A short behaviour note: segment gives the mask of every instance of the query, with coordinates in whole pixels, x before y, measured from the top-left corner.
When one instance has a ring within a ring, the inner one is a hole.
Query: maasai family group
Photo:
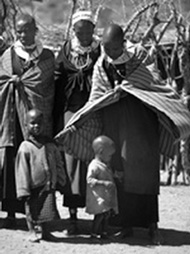
[[[7,216],[0,227],[11,228],[16,228],[16,213],[24,213],[29,231],[29,241],[38,242],[42,239],[51,241],[55,240],[48,227],[48,222],[60,219],[59,213],[56,202],[56,190],[63,194],[63,205],[67,207],[70,215],[70,226],[66,234],[71,235],[81,234],[78,225],[78,208],[85,208],[86,212],[93,215],[91,238],[100,239],[106,239],[112,237],[124,238],[134,236],[133,227],[139,227],[146,228],[153,244],[160,244],[161,239],[158,228],[159,216],[159,206],[158,202],[159,188],[159,173],[160,153],[172,157],[175,150],[175,142],[188,137],[190,133],[190,113],[181,100],[179,95],[168,85],[162,81],[153,60],[142,46],[128,41],[120,25],[113,23],[108,25],[104,30],[101,41],[95,34],[95,25],[92,12],[88,10],[77,10],[72,17],[72,37],[65,41],[56,58],[51,50],[44,47],[38,36],[38,29],[34,18],[28,14],[22,13],[16,19],[16,41],[2,55],[0,61],[0,195],[2,211],[7,212]],[[120,230],[113,235],[109,235],[109,226],[117,226]],[[41,228],[41,238],[35,233]]]

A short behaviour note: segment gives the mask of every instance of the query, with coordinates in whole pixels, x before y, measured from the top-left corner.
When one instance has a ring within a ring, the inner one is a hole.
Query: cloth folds
[[[12,74],[13,76],[11,53],[12,48],[10,48],[5,51],[1,58],[0,65],[0,122],[1,122],[0,129],[0,147],[13,146],[14,132],[14,103],[16,104],[16,108],[24,138],[26,138],[25,121],[26,113],[30,108],[34,107],[39,109],[43,112],[45,120],[45,134],[52,136],[52,108],[54,92],[53,80],[54,64],[54,57],[52,53],[47,49],[43,49],[43,51],[39,58],[34,60],[32,66],[25,72],[20,76],[20,82],[15,86],[12,81]],[[11,117],[12,121],[9,121]]]
[[[18,198],[26,196],[30,196],[33,189],[40,187],[45,186],[44,191],[50,190],[48,188],[56,189],[57,183],[62,187],[64,187],[66,179],[64,168],[61,156],[55,144],[51,142],[49,142],[40,147],[36,146],[34,143],[29,140],[24,140],[19,148],[16,159],[15,166],[17,196]]]
[[[172,157],[174,153],[174,148],[173,144],[178,141],[187,137],[190,133],[190,114],[177,93],[172,88],[167,85],[160,85],[159,83],[151,82],[146,83],[139,82],[137,79],[132,82],[123,82],[118,88],[110,89],[102,88],[102,84],[98,84],[91,93],[90,101],[81,109],[77,112],[75,114],[62,131],[57,134],[55,138],[57,142],[61,145],[63,149],[69,153],[72,153],[75,157],[85,161],[91,160],[93,156],[91,145],[94,138],[102,133],[102,127],[101,118],[99,111],[103,108],[118,101],[121,96],[127,96],[127,92],[140,100],[157,114],[159,120],[160,140],[160,153]]]

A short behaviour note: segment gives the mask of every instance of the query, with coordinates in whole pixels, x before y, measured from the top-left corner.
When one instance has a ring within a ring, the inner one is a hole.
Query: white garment
[[[76,38],[75,34],[71,41],[71,49],[73,53],[74,51],[77,55],[79,54],[84,55],[85,53],[89,53],[94,50],[94,49],[98,47],[100,39],[99,38],[99,37],[94,35],[92,39],[92,42],[90,46],[85,47],[81,46],[81,44],[77,37]]]
[[[77,37],[76,38],[75,34],[71,41],[71,50],[70,55],[72,56],[72,60],[71,61],[75,66],[76,68],[81,70],[89,66],[92,62],[92,60],[90,56],[90,53],[96,49],[99,45],[99,39],[97,36],[93,36],[91,45],[90,45],[86,47],[81,46],[81,44]]]
[[[112,209],[117,213],[118,213],[118,208],[117,193],[116,186],[114,182],[113,175],[111,168],[109,166],[102,162],[97,159],[93,159],[89,165],[88,167],[87,178],[86,204],[86,212],[90,214],[99,214],[108,211]],[[109,188],[105,185],[101,183],[105,181],[109,181],[113,184],[112,188]]]
[[[32,45],[30,46],[31,50],[32,48],[34,49],[31,53],[27,52],[26,47],[19,41],[21,40],[17,40],[14,44],[14,49],[17,55],[23,59],[27,62],[31,62],[30,61],[35,59],[41,54],[43,50],[43,46],[40,40],[36,40],[34,45]]]

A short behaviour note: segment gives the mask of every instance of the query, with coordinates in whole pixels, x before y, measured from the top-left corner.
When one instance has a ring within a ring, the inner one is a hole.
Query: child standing
[[[87,177],[86,212],[90,214],[94,214],[94,218],[92,228],[92,232],[91,236],[97,238],[101,237],[102,238],[107,238],[107,230],[108,220],[110,216],[112,211],[118,214],[117,198],[117,194],[112,171],[109,165],[113,154],[114,154],[115,150],[114,144],[112,140],[106,136],[98,136],[93,142],[92,146],[94,151],[95,157],[91,162],[88,167]]]
[[[57,148],[53,141],[43,135],[44,120],[42,112],[32,108],[27,115],[27,123],[28,139],[22,142],[19,148],[16,158],[15,170],[16,172],[16,182],[17,198],[25,201],[25,207],[26,219],[30,235],[29,240],[33,242],[39,242],[39,239],[36,234],[35,227],[36,225],[41,226],[42,232],[42,239],[51,241],[56,239],[49,231],[47,226],[47,222],[60,218],[56,205],[55,190],[57,189],[61,190],[65,183],[65,174],[61,157]]]

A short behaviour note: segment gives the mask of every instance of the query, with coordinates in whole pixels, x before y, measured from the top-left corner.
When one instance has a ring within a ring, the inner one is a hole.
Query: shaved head
[[[94,139],[92,146],[93,150],[94,150],[95,154],[100,152],[100,150],[110,147],[114,147],[114,142],[109,137],[105,136],[101,135],[103,136],[100,136]]]
[[[122,26],[120,26],[116,24],[112,24],[108,25],[104,30],[103,35],[103,43],[106,43],[114,40],[114,41],[118,40],[123,42],[124,38],[124,33],[121,27]]]
[[[31,117],[34,118],[32,117],[36,118],[40,117],[43,118],[43,114],[42,111],[41,111],[37,109],[32,109],[28,111],[27,116],[27,122]]]
[[[103,33],[103,37],[102,41],[105,53],[112,59],[115,60],[122,55],[123,51],[124,39],[124,33],[122,29],[119,25],[115,24],[111,24],[105,28]]]
[[[101,161],[101,162],[108,163],[111,161],[112,156],[115,152],[115,146],[113,140],[108,137],[103,135],[98,137],[93,141],[93,142],[92,146],[94,151],[95,157],[97,159]]]
[[[35,20],[30,14],[26,13],[23,13],[19,15],[16,20],[16,25],[18,25],[22,24],[22,23],[31,25],[35,28],[36,28],[36,24]]]

